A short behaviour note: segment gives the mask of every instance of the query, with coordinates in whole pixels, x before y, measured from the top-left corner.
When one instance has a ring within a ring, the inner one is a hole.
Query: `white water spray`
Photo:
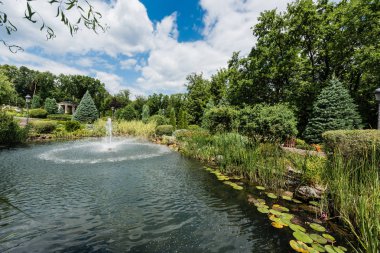
[[[106,139],[108,143],[108,144],[112,144],[112,122],[111,118],[108,118],[106,124]]]

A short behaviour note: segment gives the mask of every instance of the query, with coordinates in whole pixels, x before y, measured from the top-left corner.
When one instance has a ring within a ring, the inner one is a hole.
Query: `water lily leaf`
[[[280,221],[288,226],[289,226],[293,223],[288,219],[286,219],[282,217],[281,216]]]
[[[306,232],[306,229],[299,225],[295,224],[293,224],[289,225],[289,226],[292,230],[296,232],[297,231]]]
[[[335,248],[331,245],[325,245],[325,250],[329,253],[338,253],[333,249]]]
[[[345,252],[347,251],[347,248],[346,248],[342,246],[338,246],[339,249]]]
[[[319,224],[315,223],[311,223],[310,226],[310,227],[316,231],[321,232],[325,232],[326,230],[324,227]]]
[[[262,186],[256,186],[256,189],[261,190],[265,190],[266,188]]]
[[[274,209],[281,212],[289,212],[289,209],[280,205],[276,204],[275,203],[272,207],[272,209]]]
[[[269,209],[269,205],[268,207],[266,204],[262,203],[255,203],[254,205],[257,207],[264,207],[268,209]]]
[[[308,253],[318,253],[320,252],[311,247],[308,248]]]
[[[292,200],[292,197],[283,195],[282,198],[282,199],[290,201]]]
[[[303,202],[296,199],[292,199],[292,200],[294,203],[301,204]]]
[[[327,239],[317,234],[310,234],[309,236],[316,242],[320,244],[325,244],[327,243]]]
[[[229,177],[222,175],[217,175],[217,179],[221,181],[225,181],[229,180]]]
[[[294,218],[294,215],[293,214],[285,213],[281,213],[281,218],[285,219],[290,220]]]
[[[257,199],[258,203],[259,202],[265,203],[265,200],[263,199]]]
[[[328,234],[323,234],[321,235],[329,241],[327,242],[331,242],[332,243],[336,241],[334,237]]]
[[[297,252],[308,253],[308,246],[302,242],[300,241],[291,240],[289,243],[292,248],[293,249]]]
[[[278,198],[275,194],[271,193],[267,193],[267,195],[269,198],[276,199]]]
[[[344,251],[338,247],[334,246],[333,245],[334,250],[338,253],[343,253],[346,251]]]
[[[281,216],[282,214],[282,213],[276,210],[272,209],[268,210],[271,211],[269,212],[277,216]]]
[[[272,222],[271,225],[276,228],[279,228],[280,229],[284,227],[284,225],[282,223],[278,222]]]
[[[305,233],[298,230],[298,231],[293,232],[293,235],[296,239],[305,243],[313,243],[313,241],[309,236],[309,235]]]
[[[261,213],[269,213],[269,209],[264,207],[258,207],[257,210]]]
[[[309,201],[309,204],[319,207],[320,206],[319,202],[313,201]]]
[[[316,243],[312,243],[314,244],[311,244],[312,248],[318,251],[318,252],[322,252],[320,253],[326,252],[325,248],[321,245]]]
[[[269,215],[269,219],[274,222],[279,222],[280,220],[280,218],[279,218],[272,214],[273,215]]]

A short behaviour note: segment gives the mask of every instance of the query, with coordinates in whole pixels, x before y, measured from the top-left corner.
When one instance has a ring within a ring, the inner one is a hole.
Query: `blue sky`
[[[92,31],[82,28],[79,33],[71,37],[65,27],[55,17],[55,12],[46,1],[36,1],[30,2],[48,24],[54,27],[57,37],[52,40],[46,41],[44,33],[39,31],[39,25],[27,22],[22,18],[25,7],[25,0],[4,0],[3,8],[7,11],[9,17],[18,28],[18,32],[8,36],[1,32],[0,36],[8,41],[22,46],[26,51],[12,54],[4,47],[0,47],[0,64],[22,65],[42,71],[49,71],[55,74],[80,74],[87,75],[100,79],[112,94],[127,88],[135,95],[147,95],[157,92],[171,94],[185,91],[186,76],[194,72],[203,73],[207,78],[224,66],[234,51],[241,51],[242,55],[247,54],[255,42],[250,29],[256,22],[261,11],[276,8],[283,11],[290,0],[179,0],[91,0],[94,7],[104,15],[102,21],[109,26],[109,31],[96,35]]]

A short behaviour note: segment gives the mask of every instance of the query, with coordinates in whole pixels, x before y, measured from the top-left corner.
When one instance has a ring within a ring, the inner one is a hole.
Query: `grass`
[[[362,249],[357,249],[358,252],[378,253],[380,248],[380,174],[379,170],[380,158],[380,152],[374,147],[371,154],[365,152],[360,156],[344,156],[339,150],[335,150],[334,154],[330,157],[327,165],[322,172],[323,181],[328,185],[329,200],[333,203],[333,209],[331,212],[338,214],[348,227],[349,226],[356,237]]]

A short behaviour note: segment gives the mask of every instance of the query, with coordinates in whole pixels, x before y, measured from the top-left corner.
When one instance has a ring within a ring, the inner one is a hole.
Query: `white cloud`
[[[120,62],[121,68],[126,70],[133,69],[136,67],[137,61],[136,59],[130,58],[132,59],[128,59]]]
[[[100,81],[104,83],[106,88],[111,94],[115,94],[119,92],[120,90],[127,89],[127,87],[123,85],[123,81],[122,78],[117,75],[99,71],[96,71],[95,74],[95,78],[99,79]]]

